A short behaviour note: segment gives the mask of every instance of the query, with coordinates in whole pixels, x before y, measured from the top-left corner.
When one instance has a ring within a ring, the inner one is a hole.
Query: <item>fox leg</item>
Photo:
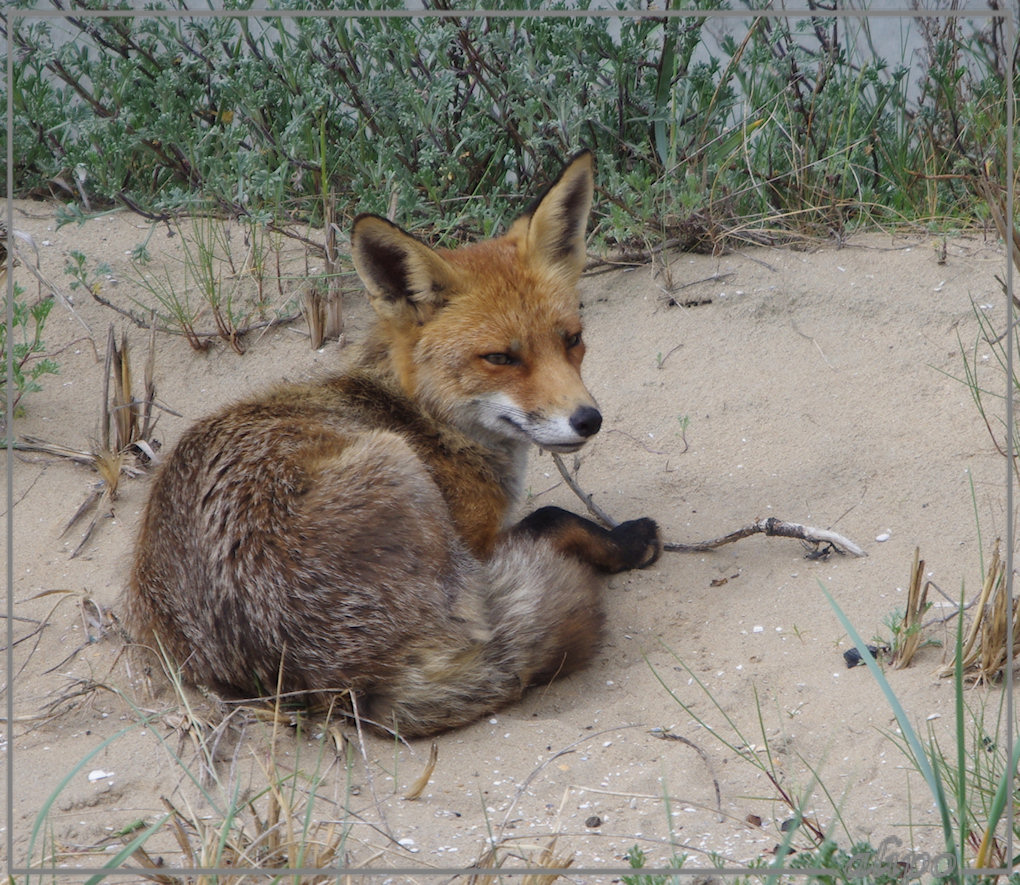
[[[587,519],[564,509],[550,506],[541,508],[521,520],[512,530],[513,535],[534,538],[541,537],[560,553],[578,558],[602,572],[613,573],[649,566],[658,559],[662,549],[658,529],[654,521],[644,518],[625,522],[611,529],[606,529]]]

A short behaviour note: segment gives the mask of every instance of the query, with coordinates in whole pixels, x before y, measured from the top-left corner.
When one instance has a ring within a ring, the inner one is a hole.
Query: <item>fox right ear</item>
[[[446,302],[457,281],[456,270],[433,250],[386,219],[373,215],[360,215],[355,220],[351,238],[352,259],[357,273],[368,290],[376,309],[391,314],[398,314],[410,309],[416,322],[424,322],[432,313]]]
[[[558,178],[538,201],[528,217],[527,240],[530,257],[547,268],[562,270],[574,283],[580,277],[586,262],[586,232],[594,189],[593,157],[590,151],[586,150],[578,154],[565,165]]]

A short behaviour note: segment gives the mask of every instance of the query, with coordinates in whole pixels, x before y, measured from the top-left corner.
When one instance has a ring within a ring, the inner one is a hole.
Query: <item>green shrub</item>
[[[736,228],[826,231],[888,215],[966,215],[974,205],[965,179],[1001,140],[1007,49],[994,41],[995,24],[978,33],[932,18],[930,61],[909,101],[907,68],[860,55],[854,20],[758,18],[749,10],[746,40],[726,39],[716,54],[704,53],[706,17],[361,17],[296,15],[303,10],[336,10],[329,0],[270,0],[279,17],[71,18],[75,39],[58,40],[51,21],[0,15],[18,58],[14,83],[16,181],[22,193],[57,179],[83,202],[121,202],[158,218],[196,204],[224,215],[320,226],[328,215],[343,227],[357,211],[391,212],[412,227],[430,226],[455,239],[489,233],[524,206],[517,198],[580,146],[592,147],[599,161],[598,241],[626,245],[673,239],[681,246],[708,245]],[[696,0],[693,10],[725,9],[725,0]],[[105,5],[96,0],[69,0],[71,11]],[[425,8],[450,10],[449,0],[431,0]],[[621,0],[628,9],[644,9],[641,0]],[[236,0],[227,7],[247,10],[251,0]],[[154,7],[183,10],[181,0]],[[522,10],[549,6],[526,0]]]

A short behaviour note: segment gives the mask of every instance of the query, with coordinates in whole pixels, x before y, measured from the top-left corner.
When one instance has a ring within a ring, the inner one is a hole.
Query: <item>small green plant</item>
[[[625,885],[679,885],[684,880],[678,876],[671,876],[666,873],[641,873],[635,876],[621,876],[620,881]],[[626,852],[625,860],[633,870],[644,870],[647,858],[640,845],[635,845]],[[669,858],[668,866],[681,871],[687,859],[687,854],[675,854]]]
[[[641,873],[632,876],[624,875],[620,879],[626,885],[679,885],[686,880],[685,878],[664,873]],[[646,856],[640,847],[636,845],[627,851],[625,859],[634,870],[644,870],[646,863]],[[668,868],[682,869],[687,859],[687,855],[674,855],[668,862]]]
[[[87,256],[77,250],[70,250],[63,272],[72,278],[69,287],[72,291],[82,290],[92,293],[100,291],[102,287],[101,277],[111,275],[111,267],[105,262],[97,263],[94,270],[90,272],[87,265],[88,261]]]
[[[133,248],[130,256],[134,277],[132,284],[150,297],[132,297],[137,310],[114,304],[104,292],[103,278],[113,273],[104,261],[90,268],[87,255],[72,249],[65,264],[65,273],[71,277],[70,288],[87,292],[98,302],[117,311],[142,328],[183,335],[195,350],[205,350],[218,338],[227,342],[237,353],[243,353],[242,339],[250,330],[297,318],[285,293],[281,265],[282,235],[272,231],[261,220],[246,218],[239,226],[202,212],[167,221],[168,231],[177,253],[157,262],[150,247],[155,225],[151,227],[145,239]],[[275,275],[278,298],[271,298],[267,285]],[[243,255],[234,239],[238,227],[241,231]],[[202,317],[211,317],[213,328],[201,328]]]
[[[20,413],[22,399],[27,395],[42,389],[42,379],[47,375],[58,374],[58,364],[47,353],[43,338],[45,323],[53,304],[52,298],[44,298],[30,306],[24,301],[24,290],[16,282],[13,287],[13,321],[10,340],[6,322],[0,325],[0,355],[5,372],[8,359],[8,347],[11,351],[13,374],[13,388],[9,391],[5,383],[0,390],[0,404],[4,408],[0,418],[0,429],[5,425],[8,406],[16,418]]]
[[[886,629],[886,633],[878,633],[873,637],[872,642],[875,646],[887,651],[891,659],[895,661],[901,658],[905,648],[916,640],[916,647],[921,648],[941,645],[937,639],[921,637],[922,624],[916,621],[908,623],[905,613],[902,609],[897,609],[887,614],[881,622]],[[931,603],[926,603],[925,612],[930,608]]]
[[[155,310],[158,319],[165,327],[184,335],[191,347],[198,351],[206,350],[211,343],[211,339],[200,335],[196,326],[201,308],[192,303],[191,290],[188,282],[175,266],[168,262],[159,264],[150,271],[146,268],[152,261],[146,247],[132,252],[132,264],[136,274],[136,284],[151,296],[153,303],[147,304],[135,299],[135,303],[144,310]]]
[[[679,433],[682,441],[684,445],[683,452],[686,452],[689,448],[689,443],[687,437],[687,432],[690,426],[691,419],[689,415],[686,414],[682,415],[678,415],[677,420],[680,428]]]
[[[218,334],[238,353],[243,353],[238,331],[247,319],[227,226],[218,220],[202,214],[191,215],[191,230],[186,234],[179,223],[178,235],[183,253],[184,286],[197,289],[203,310],[211,312]]]

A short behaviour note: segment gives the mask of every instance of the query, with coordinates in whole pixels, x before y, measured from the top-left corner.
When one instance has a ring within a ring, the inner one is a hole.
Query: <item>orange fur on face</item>
[[[596,407],[581,378],[580,367],[585,352],[576,283],[527,260],[517,239],[508,237],[443,255],[466,282],[420,331],[407,362],[413,367],[403,381],[413,383],[414,393],[469,431],[471,426],[484,425],[492,398],[502,399],[535,420],[566,422],[580,406]],[[501,353],[510,358],[507,364],[494,364],[485,357]]]
[[[577,286],[585,261],[584,229],[592,194],[591,157],[581,154],[528,213],[516,221],[505,236],[453,250],[433,250],[383,219],[370,216],[357,220],[351,245],[355,264],[367,286],[380,321],[370,352],[378,367],[389,370],[407,392],[481,443],[512,448],[532,444],[558,451],[575,451],[597,430],[602,420],[594,400],[582,382],[579,367],[584,355]]]

